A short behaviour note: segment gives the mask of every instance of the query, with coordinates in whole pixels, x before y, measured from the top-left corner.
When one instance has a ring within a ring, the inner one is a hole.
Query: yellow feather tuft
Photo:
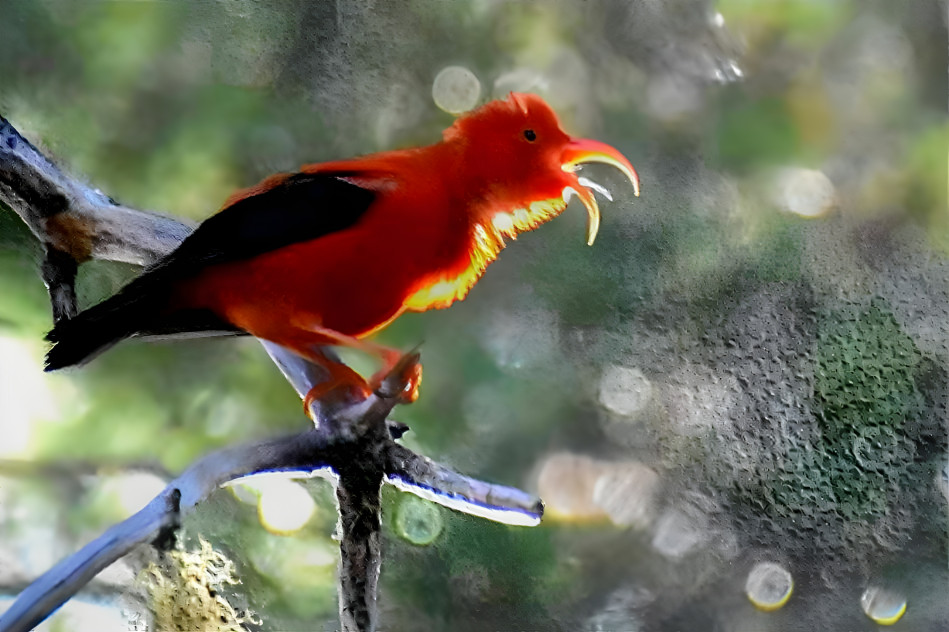
[[[516,239],[518,234],[531,230],[558,215],[566,208],[566,202],[561,198],[532,202],[527,208],[519,208],[506,212],[496,212],[489,220],[475,225],[469,246],[470,262],[460,273],[453,276],[440,275],[428,280],[404,302],[406,308],[413,311],[422,311],[446,308],[457,300],[462,300],[483,274],[489,264],[494,261],[505,246],[505,238]]]

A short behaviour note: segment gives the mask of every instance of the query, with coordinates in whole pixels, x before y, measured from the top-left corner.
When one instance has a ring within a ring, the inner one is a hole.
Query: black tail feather
[[[80,313],[72,319],[60,321],[45,337],[54,344],[46,355],[45,371],[52,371],[86,362],[118,342],[133,335],[142,329],[162,306],[165,292],[149,292],[148,285],[134,282],[113,297]]]
[[[123,339],[138,336],[148,339],[166,339],[242,335],[246,333],[207,309],[197,308],[170,308],[169,300],[176,277],[165,267],[156,267],[144,273],[112,297],[80,313],[72,319],[62,320],[47,334],[46,339],[53,344],[46,356],[45,371],[53,371],[71,366],[84,364]]]

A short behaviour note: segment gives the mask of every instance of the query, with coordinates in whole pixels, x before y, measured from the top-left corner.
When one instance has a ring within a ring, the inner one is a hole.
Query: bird
[[[608,190],[579,173],[588,162],[614,166],[631,182],[634,195],[639,196],[639,176],[629,161],[611,145],[566,134],[551,106],[537,95],[513,93],[459,116],[435,144],[301,166],[299,172],[271,175],[255,186],[236,192],[172,251],[108,299],[60,322],[48,334],[47,372],[83,363],[129,337],[182,337],[247,334],[278,344],[325,369],[329,377],[304,397],[307,404],[338,385],[354,385],[370,393],[403,354],[370,339],[403,313],[445,308],[464,298],[509,241],[561,214],[573,196],[587,209],[587,243],[592,245],[599,229],[600,213],[594,191],[612,200]],[[383,368],[368,381],[344,365],[329,349],[338,345],[377,355]],[[419,364],[401,397],[412,402],[417,398],[422,368]]]

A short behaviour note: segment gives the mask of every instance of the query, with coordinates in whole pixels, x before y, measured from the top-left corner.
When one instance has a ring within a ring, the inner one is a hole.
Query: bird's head
[[[592,245],[599,227],[600,213],[593,191],[612,199],[607,189],[578,173],[585,163],[603,163],[616,167],[631,181],[635,195],[639,196],[639,182],[635,169],[622,154],[609,145],[596,141],[571,137],[563,131],[553,110],[544,100],[535,95],[511,93],[507,100],[491,102],[459,118],[444,134],[445,142],[459,145],[463,152],[466,181],[476,183],[485,202],[480,211],[488,216],[476,218],[477,224],[490,233],[486,237],[501,239],[532,229],[560,213],[574,194],[580,198],[588,213],[587,242]]]

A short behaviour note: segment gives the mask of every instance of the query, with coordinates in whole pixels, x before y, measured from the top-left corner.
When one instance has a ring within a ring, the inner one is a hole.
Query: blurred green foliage
[[[915,384],[921,355],[912,340],[902,332],[892,315],[879,305],[874,305],[859,314],[845,313],[823,319],[818,334],[815,391],[822,434],[821,448],[827,456],[818,471],[823,473],[820,493],[835,499],[845,519],[865,521],[871,526],[886,514],[888,496],[897,495],[913,480],[906,474],[915,462],[914,447],[901,431],[907,419],[913,419],[923,413],[924,401]]]

